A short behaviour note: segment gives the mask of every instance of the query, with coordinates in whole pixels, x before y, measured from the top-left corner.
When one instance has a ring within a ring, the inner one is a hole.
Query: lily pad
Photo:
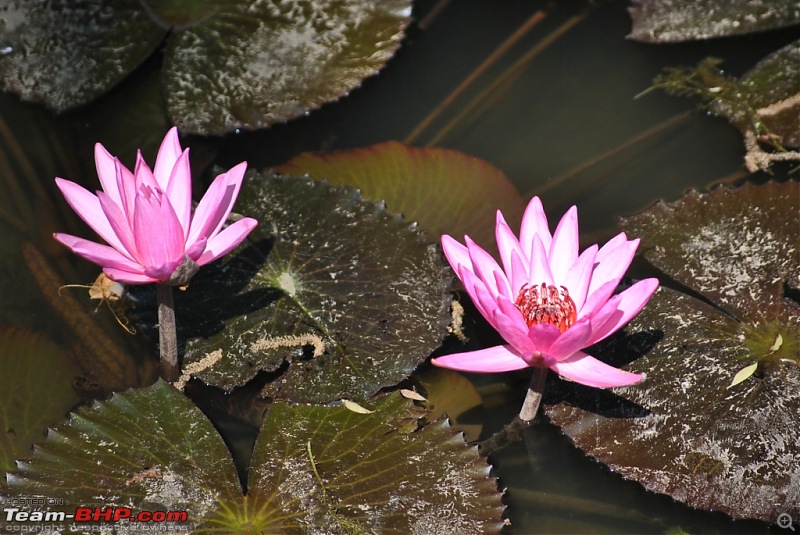
[[[375,201],[384,200],[392,211],[402,213],[407,220],[418,222],[429,234],[432,241],[437,241],[440,234],[447,233],[460,238],[467,233],[478,243],[495,243],[494,234],[496,212],[499,206],[512,228],[518,226],[526,203],[504,173],[487,162],[454,150],[439,148],[416,148],[398,142],[390,141],[368,147],[327,153],[302,153],[275,169],[280,172],[300,176],[306,174],[338,184],[359,188],[364,196]]]
[[[633,21],[633,28],[628,37],[636,40],[650,42],[673,42],[736,35],[779,28],[800,23],[800,12],[797,8],[797,0],[632,0],[629,12]]]
[[[80,372],[65,352],[42,336],[26,329],[0,328],[0,471],[7,471],[14,467],[14,460],[30,456],[32,443],[44,441],[46,428],[63,420],[70,409],[79,402],[79,398],[72,388],[72,379]],[[49,370],[46,374],[41,370]]]
[[[410,435],[396,431],[405,420],[417,416],[410,402],[396,394],[369,404],[372,414],[357,414],[342,407],[277,404],[270,409],[253,454],[246,496],[240,489],[231,458],[210,422],[176,389],[161,381],[150,387],[115,395],[111,400],[80,411],[66,424],[55,428],[31,460],[21,464],[19,470],[8,475],[9,489],[29,497],[43,496],[63,499],[62,510],[73,513],[77,504],[87,507],[131,507],[134,513],[141,511],[187,511],[187,519],[174,527],[186,527],[193,533],[312,533],[335,532],[368,533],[480,533],[500,530],[503,505],[486,462],[444,423],[433,424]]]
[[[10,0],[0,7],[0,47],[3,53],[0,59],[0,78],[4,89],[18,94],[25,100],[43,102],[56,111],[63,111],[94,100],[119,82],[150,55],[168,32],[168,28],[161,27],[147,15],[139,0],[120,0],[112,3],[101,0],[78,0],[67,2],[54,2],[50,0]]]
[[[0,8],[0,80],[4,88],[20,95],[23,99],[42,102],[59,112],[88,103],[113,87],[159,48],[166,38],[165,79],[167,106],[172,121],[185,133],[221,134],[241,128],[253,129],[294,118],[344,95],[382,68],[398,47],[410,18],[411,0],[372,2],[365,0],[294,0],[287,2],[257,2],[242,0],[222,3],[204,2],[123,0],[111,3],[98,0],[83,0],[67,2],[11,0]]]
[[[437,248],[423,243],[417,231],[398,216],[387,213],[382,205],[362,200],[356,190],[307,179],[251,174],[246,180],[236,204],[236,211],[255,217],[261,224],[249,237],[251,244],[227,260],[202,269],[185,292],[177,292],[176,301],[179,336],[185,343],[184,368],[219,350],[222,358],[211,367],[196,374],[202,381],[230,390],[249,381],[261,370],[275,374],[262,393],[271,397],[295,401],[324,402],[342,398],[362,400],[405,379],[443,341],[449,321],[449,279]]]
[[[546,413],[586,452],[652,490],[665,493],[698,508],[721,510],[732,516],[774,521],[781,512],[800,517],[800,446],[795,438],[800,421],[800,254],[797,215],[800,210],[800,183],[747,185],[735,190],[719,188],[705,195],[693,192],[674,204],[662,203],[623,222],[624,231],[642,238],[643,256],[687,288],[691,295],[663,287],[621,334],[590,350],[618,366],[630,362],[629,369],[647,375],[642,383],[610,392],[558,381]],[[757,371],[737,384],[731,384],[743,368],[757,362]]]

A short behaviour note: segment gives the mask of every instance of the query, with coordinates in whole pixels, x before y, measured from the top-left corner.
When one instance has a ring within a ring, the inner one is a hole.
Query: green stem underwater
[[[179,377],[179,373],[177,349],[177,338],[175,317],[172,290],[172,286],[168,284],[157,284],[158,319],[160,348],[161,376],[165,381],[172,382],[176,381]]]

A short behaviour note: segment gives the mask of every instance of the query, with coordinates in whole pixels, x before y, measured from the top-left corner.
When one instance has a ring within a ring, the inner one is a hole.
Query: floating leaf
[[[87,507],[131,507],[134,513],[145,510],[187,511],[187,521],[173,526],[195,533],[313,533],[330,532],[399,533],[481,533],[500,530],[502,507],[495,483],[484,460],[441,422],[411,435],[396,433],[397,425],[412,414],[410,403],[396,394],[370,406],[374,414],[360,415],[341,407],[275,404],[269,411],[253,454],[246,497],[242,494],[230,455],[211,424],[196,407],[174,388],[160,380],[151,387],[125,392],[74,415],[69,423],[50,431],[47,442],[36,450],[34,457],[8,476],[10,490],[30,498],[40,496],[58,498],[64,505],[48,505],[49,510],[73,513],[77,504]]]
[[[398,395],[392,395],[377,404],[369,404],[374,412],[368,415],[357,414],[341,407],[330,407],[278,404],[271,408],[255,449],[248,487],[248,499],[252,501],[239,510],[222,511],[206,525],[230,522],[231,526],[257,525],[265,532],[313,533],[328,532],[373,533],[473,533],[499,532],[502,523],[500,518],[503,508],[493,479],[484,460],[443,422],[432,424],[416,433],[404,434],[397,431],[404,420],[415,415],[412,404]]]
[[[288,2],[236,2],[175,35],[168,45],[166,85],[170,115],[184,132],[220,134],[239,128],[259,128],[296,117],[344,95],[382,68],[398,47],[410,17],[410,0],[386,0],[379,2],[367,0],[293,0]]]
[[[218,363],[196,375],[204,381],[229,390],[252,379],[260,369],[275,373],[274,380],[266,385],[264,394],[281,399],[317,402],[346,398],[359,401],[404,379],[442,342],[449,319],[449,281],[437,248],[423,244],[416,230],[378,205],[361,200],[357,191],[307,179],[254,175],[246,179],[236,209],[258,219],[261,225],[249,236],[254,244],[227,260],[201,269],[186,292],[176,292],[179,337],[185,341],[184,367],[219,349],[224,354]]]
[[[0,7],[0,39],[5,52],[0,59],[0,76],[4,89],[18,94],[25,100],[43,102],[56,111],[63,111],[93,100],[115,85],[148,57],[169,31],[148,17],[139,0],[120,0],[112,3],[101,0],[72,0],[68,2],[56,2],[48,0],[10,0]]]
[[[123,0],[111,3],[100,0],[84,0],[65,2],[13,0],[0,7],[0,40],[4,48],[0,63],[0,79],[4,88],[60,111],[88,103],[118,83],[149,56],[167,39],[165,66],[167,105],[172,120],[185,133],[221,134],[240,128],[257,128],[294,118],[344,95],[382,68],[398,47],[410,18],[411,0],[294,0],[286,2],[258,2],[239,0],[223,3],[139,0]]]
[[[0,328],[0,471],[7,471],[14,466],[13,460],[31,455],[31,444],[44,440],[44,432],[47,427],[63,420],[67,413],[79,400],[71,385],[74,377],[80,372],[61,349],[41,335],[23,329]]]
[[[628,37],[636,40],[650,42],[673,42],[743,34],[789,26],[800,22],[800,12],[797,8],[796,0],[632,0],[629,12],[633,21],[633,28]]]
[[[781,511],[800,516],[800,505],[795,498],[800,492],[800,449],[795,434],[800,424],[800,309],[797,286],[800,279],[800,227],[796,224],[800,205],[800,183],[746,185],[736,190],[719,188],[707,194],[692,193],[674,204],[661,203],[623,223],[626,233],[641,237],[644,256],[682,284],[704,296],[713,306],[695,297],[663,287],[627,327],[625,336],[613,337],[590,352],[618,366],[630,362],[629,369],[647,375],[643,383],[610,391],[593,389],[559,381],[546,412],[582,448],[628,478],[636,479],[651,490],[666,493],[697,508],[721,510],[735,517],[749,517],[773,522]],[[729,388],[731,371],[758,363],[759,376]]]
[[[374,411],[369,410],[357,403],[349,400],[344,399],[346,400],[342,400],[342,405],[347,409],[353,412],[360,414],[369,414]]]
[[[302,153],[276,169],[280,172],[298,176],[306,174],[338,184],[359,188],[364,196],[375,201],[384,200],[391,211],[402,213],[407,220],[418,222],[434,242],[444,232],[460,238],[467,234],[480,244],[495,244],[494,233],[497,208],[501,209],[512,228],[518,227],[526,204],[513,185],[500,170],[482,160],[454,150],[439,148],[416,148],[391,141],[363,148],[325,153]]]

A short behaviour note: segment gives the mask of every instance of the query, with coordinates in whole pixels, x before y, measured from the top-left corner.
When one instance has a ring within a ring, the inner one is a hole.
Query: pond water
[[[196,151],[199,160],[229,167],[245,159],[255,169],[276,165],[301,152],[359,147],[390,140],[452,148],[484,159],[504,171],[524,196],[540,195],[552,220],[577,203],[585,243],[604,240],[614,232],[617,217],[644,209],[658,199],[676,200],[686,188],[704,188],[715,181],[734,183],[744,178],[742,136],[726,122],[695,110],[697,103],[655,92],[636,98],[666,66],[693,65],[706,56],[721,57],[725,71],[739,76],[768,53],[798,38],[798,29],[681,45],[646,45],[624,39],[631,28],[625,2],[561,2],[555,5],[520,0],[448,2],[438,15],[427,18],[441,2],[423,1],[415,5],[415,19],[401,48],[383,72],[341,100],[288,123],[265,130],[195,141],[208,151]],[[621,478],[582,453],[558,429],[542,418],[526,432],[524,442],[511,446],[491,459],[506,493],[513,533],[662,533],[681,529],[691,533],[779,533],[782,529],[758,521],[735,521],[720,513],[696,511]],[[69,218],[52,189],[52,177],[93,176],[90,143],[121,136],[91,133],[102,102],[57,118],[6,95],[0,97],[3,130],[0,166],[14,195],[2,200],[6,252],[28,240],[44,251],[59,255],[58,268],[76,282],[91,281],[96,270],[68,258],[50,238],[57,221]],[[0,323],[35,329],[68,347],[71,339],[57,319],[63,315],[29,294],[35,291],[27,274],[33,264],[8,253],[2,263]],[[525,374],[504,376],[469,376],[484,403],[458,424],[479,425],[485,438],[511,420],[518,409],[527,381]],[[418,134],[411,134],[489,55],[540,8],[547,15]],[[124,347],[138,344],[118,330],[110,313],[94,315],[93,326]],[[38,178],[41,182],[12,184],[9,175]],[[539,46],[543,49],[520,67],[513,65]],[[125,123],[112,126],[125,133]],[[127,137],[145,137],[132,130]]]

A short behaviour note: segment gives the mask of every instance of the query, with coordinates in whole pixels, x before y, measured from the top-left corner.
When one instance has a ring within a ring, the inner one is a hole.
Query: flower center
[[[556,326],[562,333],[575,323],[577,314],[575,303],[568,295],[568,291],[563,285],[560,289],[555,286],[543,283],[539,286],[533,286],[523,285],[515,303],[529,327],[542,323],[546,323]]]

